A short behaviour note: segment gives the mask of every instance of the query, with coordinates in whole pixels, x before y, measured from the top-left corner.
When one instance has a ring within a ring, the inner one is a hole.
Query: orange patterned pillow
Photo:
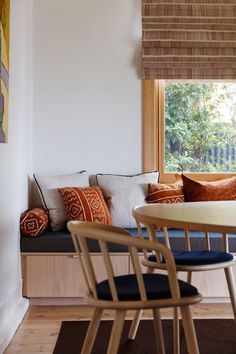
[[[46,228],[48,225],[48,215],[46,211],[41,207],[37,207],[27,211],[21,214],[20,223],[20,229],[22,233],[23,234],[27,236],[37,236],[41,234]]]
[[[107,225],[111,224],[111,221],[109,212],[103,196],[102,192],[100,188],[96,186],[90,187],[72,187],[60,188],[58,189],[63,199],[67,215],[68,222],[70,220],[88,221],[100,223]]]
[[[226,178],[228,179],[219,180],[211,182],[201,181],[196,181],[191,179],[184,175],[182,175],[183,185],[186,202],[207,201],[233,200],[236,200],[236,177]]]
[[[184,202],[183,184],[182,181],[179,181],[173,184],[163,184],[159,183],[155,184],[148,184],[148,195],[146,199],[148,203],[180,203]],[[153,225],[156,230],[159,231],[163,231],[163,226],[161,226]]]
[[[148,191],[147,202],[150,203],[180,203],[184,202],[184,197],[183,186],[182,181],[179,181],[173,184],[163,184],[159,183],[155,184],[148,184]]]

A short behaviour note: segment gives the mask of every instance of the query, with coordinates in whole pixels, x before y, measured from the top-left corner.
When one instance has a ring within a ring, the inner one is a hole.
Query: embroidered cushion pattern
[[[148,184],[148,191],[147,202],[150,203],[180,203],[184,202],[184,198],[183,185],[182,181],[180,181],[173,184],[160,184],[162,183],[152,184],[153,183]]]
[[[184,198],[183,185],[182,181],[179,181],[173,184],[164,184],[158,183],[154,184],[150,183],[148,185],[148,191],[147,202],[150,203],[182,203],[184,202]],[[161,226],[153,225],[156,230],[159,231],[163,231],[163,227]]]
[[[209,201],[232,200],[236,200],[236,177],[226,178],[228,179],[219,180],[211,182],[201,181],[196,181],[191,179],[184,175],[182,175],[184,193],[185,195],[185,199],[187,202],[204,201]]]
[[[60,188],[58,189],[61,195],[64,202],[66,212],[68,221],[70,220],[89,221],[103,224],[108,225],[111,223],[110,215],[101,190],[98,186],[93,186],[91,187],[85,187],[81,188],[77,187],[72,187]]]
[[[22,233],[23,234],[27,236],[37,236],[39,235],[47,228],[48,224],[48,215],[46,211],[42,208],[41,207],[37,207],[22,213],[20,220],[20,229]]]

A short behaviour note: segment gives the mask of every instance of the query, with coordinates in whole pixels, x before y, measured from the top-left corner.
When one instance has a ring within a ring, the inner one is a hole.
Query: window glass
[[[224,172],[236,172],[236,83],[222,83],[210,82],[206,83],[192,82],[165,82],[165,135],[164,172],[205,172],[209,173]]]

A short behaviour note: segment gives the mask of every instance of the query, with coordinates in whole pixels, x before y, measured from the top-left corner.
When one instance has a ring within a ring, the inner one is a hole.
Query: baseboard
[[[29,299],[30,305],[35,306],[68,306],[77,306],[81,305],[82,306],[86,305],[86,301],[82,298],[68,298],[70,297],[65,298],[59,297],[61,298],[31,298]],[[213,303],[211,304],[220,303],[230,303],[230,298],[228,297],[203,297],[203,299],[201,303]]]
[[[203,297],[203,301],[202,299],[201,303],[210,303],[214,304],[221,303],[229,303],[231,302],[230,297]]]
[[[0,304],[0,324],[1,322],[0,331],[0,354],[2,354],[10,342],[14,334],[21,322],[27,310],[29,305],[29,301],[22,297],[22,281],[19,281],[16,287],[12,293],[5,297],[4,301],[2,300]]]

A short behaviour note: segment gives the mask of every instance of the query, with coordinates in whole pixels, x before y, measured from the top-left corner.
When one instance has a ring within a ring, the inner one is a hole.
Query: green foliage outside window
[[[165,88],[165,172],[171,172],[236,172],[236,84],[230,83],[183,83],[166,83]]]

